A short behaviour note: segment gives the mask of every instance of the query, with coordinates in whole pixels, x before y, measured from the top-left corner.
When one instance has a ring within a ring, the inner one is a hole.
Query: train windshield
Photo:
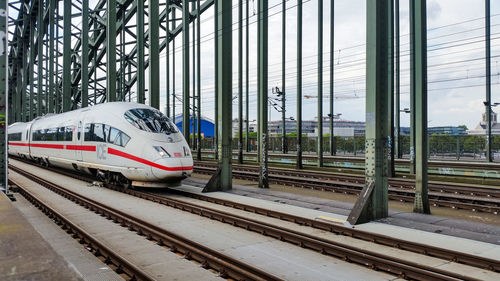
[[[148,132],[170,134],[179,132],[176,127],[165,115],[163,115],[160,111],[156,110],[141,108],[136,109],[131,109],[125,113],[125,119],[136,127],[140,129]]]

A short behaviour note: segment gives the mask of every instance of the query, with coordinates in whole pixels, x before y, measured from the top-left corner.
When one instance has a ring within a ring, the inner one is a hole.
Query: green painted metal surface
[[[321,167],[323,166],[323,0],[318,0],[318,48],[318,61],[317,63],[318,67],[317,72],[318,86],[318,101],[317,106],[318,126],[318,139],[317,143],[318,159],[318,166]]]
[[[182,0],[182,23],[183,27],[182,40],[183,44],[182,53],[183,92],[182,107],[183,121],[182,130],[185,138],[189,143],[190,137],[190,114],[189,110],[190,96],[190,69],[189,60],[190,62],[189,53],[189,18],[190,14],[189,9],[189,0]]]
[[[8,156],[7,149],[7,130],[8,122],[7,117],[9,113],[8,108],[9,101],[8,100],[8,54],[7,52],[8,40],[7,36],[8,32],[8,17],[7,13],[8,9],[6,0],[0,0],[0,50],[1,48],[0,57],[0,190],[8,194],[8,183],[7,160]]]
[[[106,98],[107,102],[113,102],[117,100],[116,91],[116,83],[117,79],[116,70],[116,38],[117,34],[116,27],[116,0],[108,0],[106,8],[107,9],[106,28],[106,49],[107,47],[106,56],[107,65],[106,74]]]
[[[365,222],[385,217],[388,215],[388,171],[387,167],[388,151],[387,137],[389,128],[387,128],[388,110],[389,87],[387,77],[389,73],[388,67],[389,55],[389,45],[391,41],[388,31],[390,12],[390,0],[385,0],[375,1],[367,0],[367,39],[366,52],[367,56],[366,67],[366,72],[367,76],[366,81],[366,147],[365,162],[366,168],[365,172],[366,184],[374,184],[374,188],[370,199],[367,200],[360,217],[359,222]]]
[[[426,0],[410,0],[410,13],[412,13],[413,26],[415,31],[412,36],[412,41],[414,45],[414,59],[415,67],[411,70],[415,71],[410,75],[414,76],[415,86],[415,130],[415,142],[416,182],[414,206],[414,212],[430,214],[430,209],[428,195],[428,179],[427,162],[428,158],[427,111],[427,39]]]
[[[148,0],[149,24],[149,105],[157,109],[160,109],[160,81],[159,58],[159,0]]]
[[[297,3],[297,96],[296,100],[297,108],[296,116],[297,128],[297,160],[296,165],[297,169],[303,169],[302,160],[302,15],[303,11],[302,4],[303,6],[302,0],[298,0]]]
[[[231,1],[216,0],[218,27],[216,31],[218,60],[217,66],[218,78],[218,113],[217,117],[219,124],[217,133],[218,139],[219,167],[221,171],[220,178],[220,190],[227,190],[232,189],[232,166],[231,162],[232,152],[231,144],[232,140],[232,53],[232,16],[231,11],[232,5]]]
[[[269,188],[268,171],[268,146],[269,142],[268,121],[268,2],[265,0],[258,0],[258,43],[257,41],[258,48],[258,85],[257,85],[260,104],[259,109],[258,121],[259,125],[259,139],[261,140],[258,154],[261,158],[261,166],[259,178],[259,188]]]

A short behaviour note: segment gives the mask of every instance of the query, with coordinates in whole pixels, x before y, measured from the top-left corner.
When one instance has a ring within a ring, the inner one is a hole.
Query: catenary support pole
[[[190,15],[189,6],[189,0],[182,0],[182,23],[183,27],[182,32],[183,32],[182,41],[182,52],[183,80],[183,92],[182,109],[183,119],[182,124],[183,124],[182,128],[185,139],[189,142],[190,136],[190,119],[189,117],[190,113],[189,109],[190,97],[190,84],[189,45],[189,19]]]
[[[416,124],[415,108],[416,82],[414,73],[416,72],[415,52],[415,36],[416,28],[415,23],[414,14],[410,12],[410,174],[414,175],[416,171],[415,158],[415,128]],[[411,2],[415,0],[410,0],[410,7],[412,7],[413,3]]]
[[[116,0],[108,0],[107,5],[106,36],[107,45],[106,48],[107,61],[106,82],[106,98],[107,102],[111,102],[116,101],[116,80],[117,76],[116,71],[116,18],[117,20],[116,11]],[[71,2],[66,0],[65,2]]]
[[[159,0],[148,0],[148,9],[149,13],[148,17],[149,21],[149,65],[149,102],[150,106],[160,110],[160,87],[159,54]]]
[[[485,0],[485,51],[486,73],[486,99],[485,103],[486,107],[486,158],[488,162],[493,162],[491,143],[492,145],[492,131],[491,129],[492,125],[491,114],[492,116],[491,103],[491,42],[490,7],[490,0]]]
[[[196,97],[196,54],[196,25],[194,22],[192,25],[192,40],[193,44],[192,49],[192,83],[191,81],[192,87],[192,108],[191,121],[192,127],[191,131],[192,137],[190,142],[192,150],[196,149],[196,133],[195,128],[196,130],[195,124],[196,116],[196,101],[195,103]],[[196,0],[193,0],[191,6],[191,11],[194,12],[196,8]]]
[[[429,214],[430,210],[428,195],[428,186],[427,163],[428,158],[427,113],[427,38],[426,9],[426,0],[411,0],[410,13],[413,14],[413,23],[415,32],[413,33],[414,51],[414,59],[415,65],[413,73],[415,82],[415,100],[416,130],[415,141],[416,147],[415,151],[416,169],[416,181],[414,207],[414,212]]]
[[[402,145],[400,129],[400,117],[401,113],[400,108],[400,17],[399,0],[395,0],[395,45],[396,51],[395,56],[396,54],[395,61],[396,59],[395,68],[396,72],[395,81],[396,85],[395,86],[395,126],[396,130],[395,135],[395,142],[394,140],[396,157],[399,159],[402,157]]]
[[[303,169],[302,156],[302,0],[298,0],[297,3],[297,101],[296,99],[297,107],[297,116],[296,120],[297,138],[297,148],[296,169]]]
[[[88,72],[89,56],[89,44],[88,46],[89,40],[88,36],[89,30],[89,0],[82,0],[82,30],[81,34],[82,46],[81,71],[81,107],[88,107],[88,99],[89,77]]]
[[[246,152],[249,152],[250,148],[250,144],[249,131],[250,133],[249,124],[249,4],[250,6],[249,1],[246,1],[246,15],[245,19],[246,23],[245,22],[246,28],[245,27],[246,36],[245,43],[246,47],[245,56],[245,66],[246,68],[245,73],[246,78],[245,86],[246,84],[245,104],[246,109],[245,107],[246,116],[245,114],[246,130],[245,140],[246,148]]]
[[[317,163],[318,167],[323,167],[323,0],[318,0],[318,63],[317,61],[318,69],[317,77],[318,81],[318,102],[317,106],[318,124],[317,157],[318,161]]]
[[[214,131],[215,131],[214,137],[215,141],[214,142],[214,146],[215,158],[218,159],[219,155],[219,117],[218,119],[219,113],[219,70],[218,72],[219,66],[219,57],[218,59],[219,53],[218,51],[219,47],[219,37],[218,39],[219,31],[219,1],[215,1],[214,6],[214,32],[215,36],[214,45],[215,54],[214,55],[215,67],[215,71],[214,75],[215,81],[214,109],[215,113]]]
[[[200,0],[197,0],[197,7],[198,13],[197,20],[196,24],[197,24],[197,68],[196,66],[197,74],[197,84],[196,82],[197,88],[197,127],[196,131],[197,133],[197,160],[200,161],[202,160],[201,153],[201,95],[201,19]]]
[[[259,155],[261,155],[261,166],[259,178],[259,188],[269,188],[268,175],[268,146],[269,142],[268,127],[268,0],[259,0],[258,3],[258,86],[258,94],[260,97],[259,117],[258,118],[260,124],[259,127],[259,137],[262,145],[259,146]]]
[[[286,6],[286,1],[283,1],[282,4],[282,70],[281,68],[282,74],[282,84],[281,93],[282,109],[281,107],[282,113],[282,153],[286,155],[288,148],[286,132],[286,11],[287,13]]]
[[[166,18],[165,22],[166,28],[166,42],[167,42],[165,47],[166,59],[166,96],[165,115],[170,118],[170,42],[171,38],[170,29],[169,22],[170,24],[170,0],[166,0]]]
[[[243,163],[243,45],[243,11],[243,0],[239,0],[238,5],[238,163],[241,164]]]
[[[34,65],[35,57],[35,47],[34,49],[35,41],[35,24],[36,22],[34,17],[31,17],[30,20],[29,44],[30,53],[29,56],[29,72],[27,76],[29,80],[27,81],[29,84],[29,94],[28,99],[29,97],[28,120],[31,121],[35,116],[35,112],[34,101],[35,97],[34,90],[34,76],[35,70],[34,72],[35,63]]]
[[[176,122],[175,117],[176,119],[176,55],[175,40],[175,36],[172,40],[172,119],[174,123]],[[175,29],[176,15],[176,9],[174,8],[172,12],[172,18],[171,29],[173,30]]]
[[[329,126],[330,132],[329,142],[330,148],[330,155],[333,156],[336,154],[335,142],[334,131],[334,19],[335,11],[334,7],[335,1],[331,0],[330,5],[330,64],[330,104],[329,102],[330,110],[330,122]]]

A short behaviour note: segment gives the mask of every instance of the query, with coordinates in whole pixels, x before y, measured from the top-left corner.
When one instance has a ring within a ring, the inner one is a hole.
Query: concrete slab
[[[31,168],[31,173],[42,174],[54,181],[62,183],[66,187],[92,199],[103,202],[122,211],[131,212],[145,220],[216,250],[229,254],[242,261],[253,261],[252,265],[257,266],[263,270],[277,274],[284,279],[291,280],[391,280],[396,278],[390,275],[323,255],[314,251],[305,249],[265,236],[226,224],[211,220],[189,213],[148,201],[132,197],[128,195],[102,188],[90,187],[86,184],[76,180],[35,168]],[[120,247],[123,249],[131,247],[126,244],[133,244],[137,241],[132,237],[125,239],[125,237],[108,235],[106,243],[113,241],[118,244],[121,240],[128,242]],[[59,206],[56,202],[52,195],[50,200]],[[91,232],[93,226],[88,226]],[[150,264],[151,268],[157,267]]]
[[[0,192],[0,280],[82,280],[82,277],[77,274],[73,269],[43,238],[33,227],[18,209],[14,207],[12,202],[6,197],[4,193]]]

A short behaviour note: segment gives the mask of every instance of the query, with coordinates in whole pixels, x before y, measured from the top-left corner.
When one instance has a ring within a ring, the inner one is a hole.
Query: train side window
[[[66,127],[65,128],[65,136],[64,140],[67,141],[72,141],[73,139],[73,128],[72,126],[68,126]]]
[[[105,133],[105,128],[103,124],[94,124],[94,128],[93,141],[98,142],[106,142]]]
[[[58,128],[57,137],[57,141],[64,141],[65,139],[65,127],[60,127]]]
[[[127,145],[131,138],[126,134],[122,132],[121,131],[120,138],[120,143],[119,145],[123,147],[125,147]]]
[[[117,144],[115,143],[117,138],[117,137],[120,133],[121,132],[117,129],[112,127],[110,130],[109,136],[108,139],[108,143],[110,143]]]
[[[92,141],[93,139],[93,124],[86,124],[85,126],[84,137],[84,141]]]
[[[103,124],[104,132],[104,137],[103,142],[108,142],[108,140],[110,133],[111,127],[108,125]]]

